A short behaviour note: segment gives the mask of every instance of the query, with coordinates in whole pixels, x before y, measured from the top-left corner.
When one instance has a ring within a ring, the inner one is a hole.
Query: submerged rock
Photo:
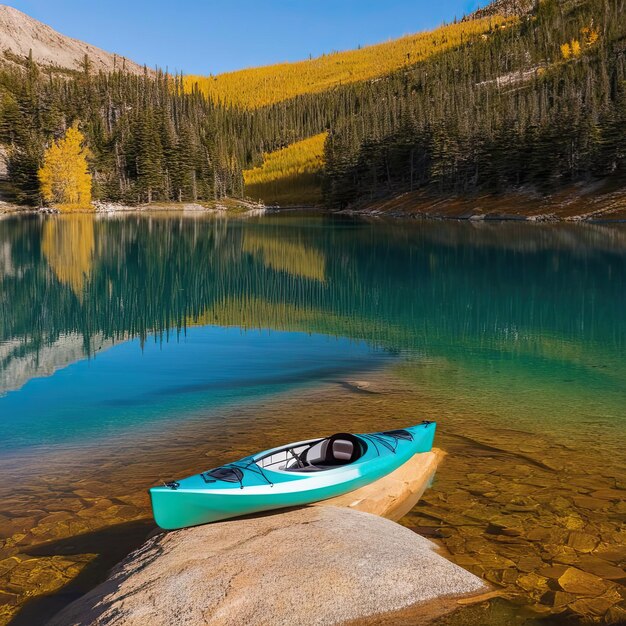
[[[541,603],[556,609],[564,608],[570,603],[575,601],[577,597],[576,595],[560,591],[555,591],[549,590],[541,598]]]
[[[185,624],[331,624],[362,619],[445,597],[484,592],[486,587],[483,581],[437,554],[435,544],[399,525],[374,515],[347,509],[328,506],[305,508],[271,515],[212,524],[156,536],[118,566],[107,581],[64,610],[50,623],[55,626],[122,624],[126,626],[173,626]]]
[[[576,531],[574,531],[569,534],[567,545],[573,548],[578,552],[588,553],[593,551],[597,546],[599,542],[598,538],[587,533]]]
[[[626,609],[618,606],[612,606],[607,612],[604,617],[604,620],[606,624],[614,625],[626,623]]]
[[[571,593],[593,596],[601,595],[607,587],[603,580],[597,576],[583,571],[573,567],[568,567],[565,571],[556,581],[561,590]]]
[[[594,556],[587,555],[579,560],[578,567],[587,572],[600,577],[606,580],[626,581],[626,573],[622,568],[612,565],[607,561]]]

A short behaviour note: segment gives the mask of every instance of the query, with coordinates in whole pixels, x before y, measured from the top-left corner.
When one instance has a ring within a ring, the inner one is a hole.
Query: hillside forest
[[[131,203],[217,200],[226,196],[251,198],[279,204],[321,204],[335,209],[419,189],[432,196],[511,193],[522,189],[546,194],[576,183],[601,182],[609,187],[624,186],[626,173],[626,0],[543,0],[527,13],[506,16],[485,15],[392,42],[296,63],[252,69],[215,77],[190,77],[146,70],[143,75],[94,72],[87,56],[80,71],[38,66],[31,58],[7,59],[0,65],[0,142],[6,149],[10,192],[16,202],[39,206],[51,200],[40,174],[52,149],[73,129],[81,136],[81,145],[72,147],[86,158],[93,199]]]

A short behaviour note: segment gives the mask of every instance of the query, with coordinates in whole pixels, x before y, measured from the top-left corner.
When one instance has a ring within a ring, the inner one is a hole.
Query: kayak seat
[[[351,463],[358,459],[363,453],[363,448],[364,444],[354,435],[347,433],[338,433],[316,443],[304,451],[300,456],[300,462],[303,467],[295,468],[288,468],[297,471],[312,471],[309,468],[329,469]]]
[[[323,439],[306,450],[305,450],[300,458],[304,465],[316,465],[325,460],[328,447],[329,439]]]

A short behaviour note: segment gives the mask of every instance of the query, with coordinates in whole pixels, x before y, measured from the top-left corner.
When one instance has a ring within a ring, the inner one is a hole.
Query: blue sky
[[[247,67],[301,59],[313,55],[375,43],[433,27],[469,12],[479,6],[477,0],[197,0],[4,0],[10,5],[51,26],[62,33],[149,65],[200,74],[218,73]]]

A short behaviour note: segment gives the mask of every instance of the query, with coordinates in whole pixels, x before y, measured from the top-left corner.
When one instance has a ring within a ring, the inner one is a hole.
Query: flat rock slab
[[[428,486],[435,474],[437,468],[445,456],[445,452],[435,447],[432,451],[416,454],[404,464],[388,475],[370,484],[349,493],[330,499],[318,502],[313,506],[341,506],[364,512],[371,513],[396,521],[405,515],[413,508]]]
[[[51,621],[53,626],[90,625],[159,626],[287,624],[327,625],[358,620],[445,597],[484,593],[487,588],[482,580],[440,556],[432,542],[393,522],[368,513],[330,506],[291,510],[277,514],[217,523],[155,536],[118,566],[108,580],[68,607]]]

